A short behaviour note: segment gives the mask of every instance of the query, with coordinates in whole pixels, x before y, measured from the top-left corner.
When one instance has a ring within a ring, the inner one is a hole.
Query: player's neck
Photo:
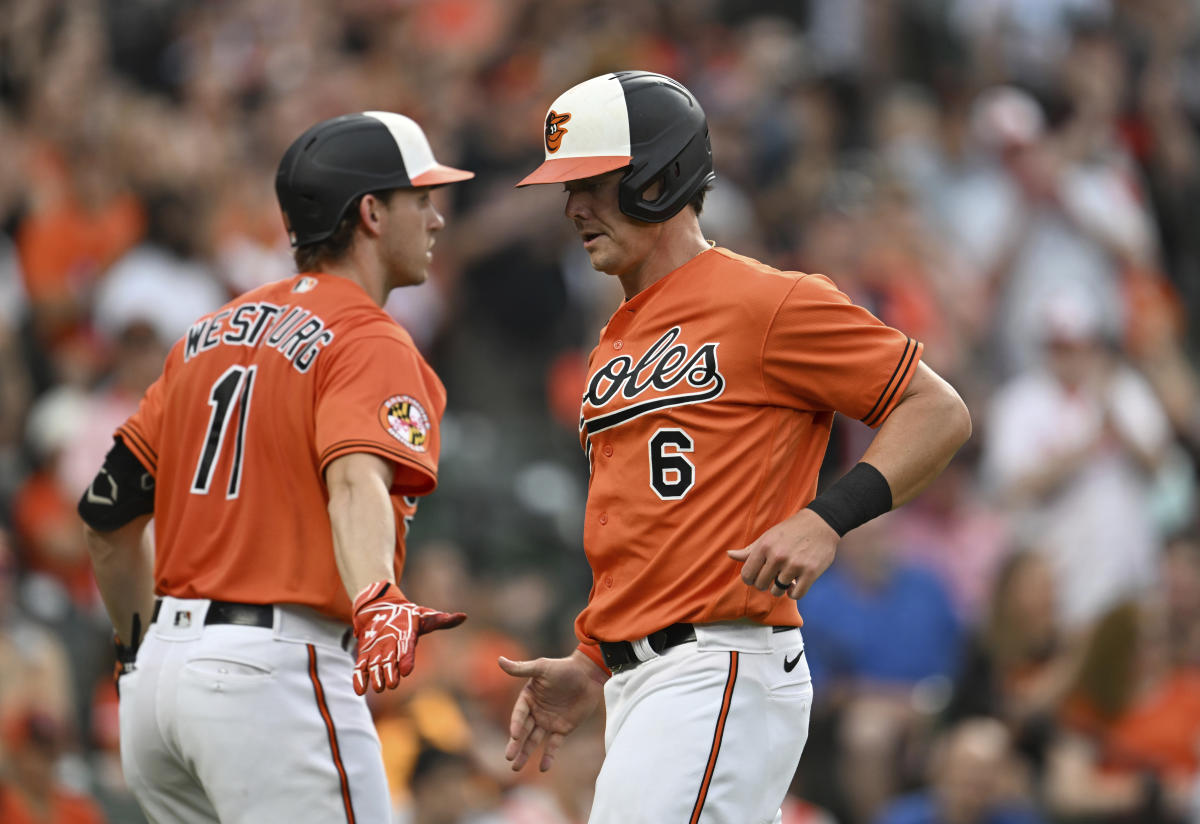
[[[684,220],[677,220],[681,215],[669,221],[659,241],[645,258],[628,271],[618,275],[627,300],[632,298],[696,256],[711,247],[704,237],[698,222],[694,217]]]
[[[345,278],[359,285],[376,305],[383,306],[390,290],[387,286],[383,268],[377,256],[369,253],[365,244],[354,243],[343,258],[337,262],[326,266],[324,271],[329,274]]]

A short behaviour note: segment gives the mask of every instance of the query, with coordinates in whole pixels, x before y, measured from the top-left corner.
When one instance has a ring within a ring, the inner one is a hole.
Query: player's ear
[[[384,204],[377,196],[371,193],[366,193],[360,200],[358,206],[360,221],[364,228],[370,235],[377,236],[382,233],[381,216]]]

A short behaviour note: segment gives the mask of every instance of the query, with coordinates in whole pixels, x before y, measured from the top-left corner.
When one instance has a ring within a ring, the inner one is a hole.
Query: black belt
[[[274,624],[274,609],[272,605],[214,601],[210,602],[204,621],[205,625],[226,624],[272,628]],[[151,621],[156,623],[161,609],[161,600],[156,600]]]
[[[632,642],[626,641],[600,642],[599,645],[606,665],[613,674],[631,669],[642,662],[636,655]],[[658,654],[670,647],[696,640],[695,626],[689,623],[677,623],[647,635],[646,639],[651,649]],[[771,631],[778,633],[793,630],[795,626],[774,626]]]

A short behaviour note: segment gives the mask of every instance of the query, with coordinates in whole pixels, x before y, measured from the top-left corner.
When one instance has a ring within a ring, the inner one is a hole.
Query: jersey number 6
[[[234,447],[234,454],[226,496],[227,500],[238,497],[245,442],[245,430],[257,366],[231,366],[212,384],[208,402],[212,409],[206,436],[198,462],[190,492],[194,494],[208,494],[217,461],[224,441],[235,398],[238,409],[238,421]]]
[[[657,496],[662,500],[681,500],[695,483],[695,466],[682,453],[693,452],[694,443],[687,433],[678,428],[659,428],[649,440],[650,484]]]

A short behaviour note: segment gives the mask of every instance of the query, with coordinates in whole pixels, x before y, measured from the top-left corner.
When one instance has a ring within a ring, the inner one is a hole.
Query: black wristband
[[[892,492],[886,479],[874,466],[860,461],[852,469],[813,500],[806,508],[813,510],[841,536],[853,529],[892,509]]]

